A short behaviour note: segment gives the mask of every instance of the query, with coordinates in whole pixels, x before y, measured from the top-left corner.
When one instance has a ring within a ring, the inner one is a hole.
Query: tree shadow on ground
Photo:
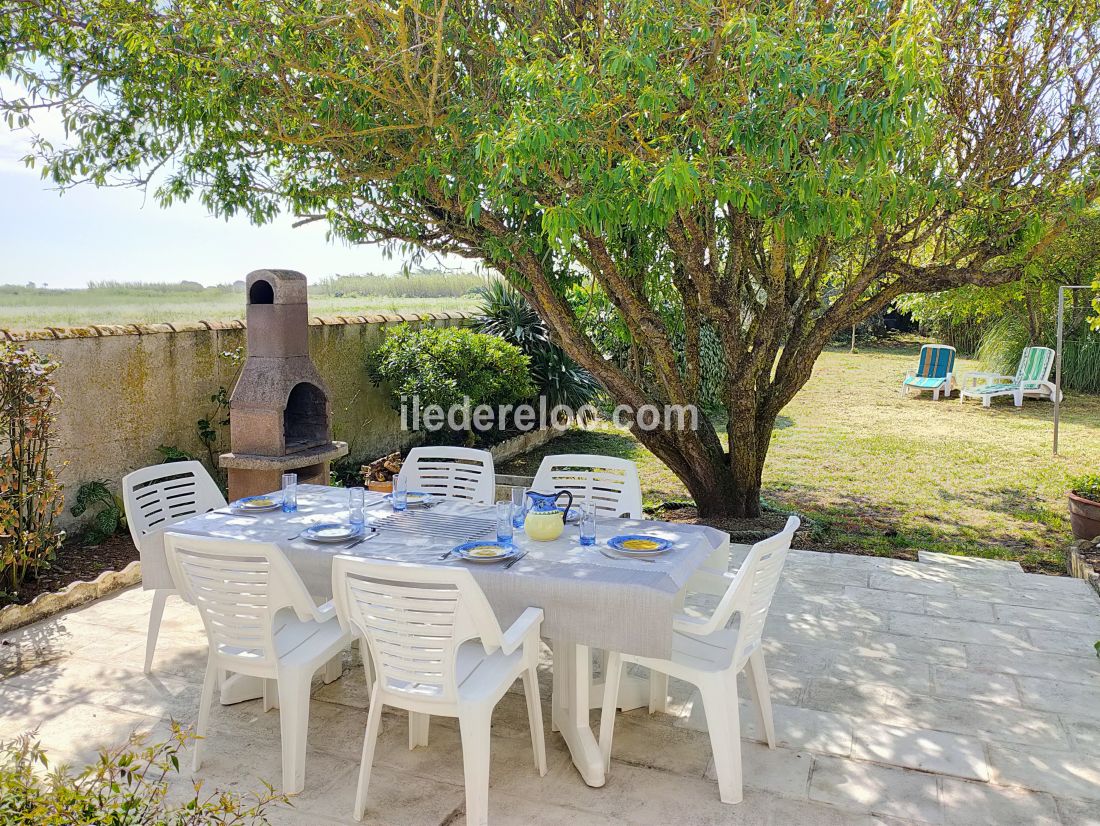
[[[1025,398],[1023,407],[1016,408],[1010,396],[1003,399],[994,399],[991,407],[980,410],[983,415],[1002,416],[1013,416],[1032,421],[1048,423],[1053,429],[1053,404],[1047,400]],[[1077,397],[1069,396],[1060,406],[1059,416],[1061,425],[1070,425],[1093,429],[1100,428],[1100,399],[1093,397]],[[975,408],[981,407],[981,402],[968,400],[966,404],[973,404]]]
[[[1067,518],[1065,513],[1048,506],[1041,497],[1016,488],[1004,487],[982,494],[960,494],[942,489],[936,492],[939,499],[949,502],[958,502],[983,510],[1006,515],[1016,520],[1046,527],[1056,530],[1065,529]]]
[[[811,528],[809,549],[916,559],[918,551],[922,549],[990,558],[1016,559],[1028,570],[1062,574],[1061,566],[1044,555],[1031,539],[1022,539],[1016,527],[1006,521],[992,518],[985,524],[943,524],[935,514],[920,514],[872,501],[866,497],[846,496],[842,502],[824,499],[816,488],[788,484],[780,490],[764,491],[769,500],[802,515]],[[991,503],[977,501],[972,504],[985,510],[994,510],[999,505],[1004,513],[1016,519],[1044,526],[1048,523],[1039,518],[1027,519],[1011,508],[1030,505],[1027,499],[1014,499],[1006,489],[1000,499]],[[944,491],[945,498],[955,496]],[[969,503],[971,499],[956,497]]]

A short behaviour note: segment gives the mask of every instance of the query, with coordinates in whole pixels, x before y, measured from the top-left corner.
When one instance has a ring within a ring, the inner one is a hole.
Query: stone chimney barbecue
[[[348,453],[347,443],[331,441],[331,410],[328,391],[308,353],[308,313],[306,279],[300,272],[285,270],[257,270],[246,276],[247,357],[230,399],[230,435],[232,452],[220,456],[220,465],[228,470],[230,499],[278,491],[283,472],[297,472],[300,483],[329,484],[329,462]]]

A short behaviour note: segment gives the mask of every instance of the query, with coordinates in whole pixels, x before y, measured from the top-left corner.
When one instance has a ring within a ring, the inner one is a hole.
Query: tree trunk
[[[708,448],[711,444],[719,443],[710,422],[700,419],[698,432],[686,431],[680,432],[659,430],[649,431],[634,430],[635,436],[682,480],[695,502],[700,517],[753,518],[760,516],[760,494],[763,465],[770,439],[771,427],[758,428],[754,423],[748,427],[730,422],[730,444],[740,446],[728,452]],[[757,412],[753,410],[750,421],[755,422]],[[738,434],[735,442],[734,429]]]

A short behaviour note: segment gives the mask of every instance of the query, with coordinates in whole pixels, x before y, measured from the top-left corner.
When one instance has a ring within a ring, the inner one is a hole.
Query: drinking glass
[[[284,473],[282,476],[282,511],[289,513],[297,511],[297,473]]]
[[[392,503],[392,507],[395,512],[401,512],[407,509],[408,500],[407,496],[408,492],[408,485],[407,478],[402,473],[393,478]]]
[[[596,544],[596,509],[594,505],[589,504],[581,505],[580,534],[580,544],[584,546],[591,546]]]
[[[513,487],[511,490],[512,522],[513,528],[518,529],[523,528],[526,511],[527,493],[528,489],[524,487]]]
[[[349,522],[354,527],[362,527],[365,523],[364,507],[365,505],[365,489],[362,487],[353,487],[349,489],[349,505],[350,513]]]
[[[504,501],[496,503],[496,541],[511,545],[514,531],[513,512],[513,503]]]

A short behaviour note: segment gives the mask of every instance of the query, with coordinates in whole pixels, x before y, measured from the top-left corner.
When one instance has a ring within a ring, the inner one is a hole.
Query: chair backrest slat
[[[1047,347],[1032,346],[1024,349],[1015,379],[1018,384],[1037,384],[1048,380],[1055,356],[1054,350]]]
[[[944,378],[953,371],[956,354],[955,348],[947,345],[927,344],[921,348],[916,376],[926,378]]]
[[[227,505],[225,498],[202,464],[196,461],[156,465],[140,469],[125,476],[122,482],[124,504],[129,528],[136,546],[141,550],[143,537],[155,531],[167,529],[174,522]]]
[[[492,504],[495,500],[495,471],[492,455],[487,451],[454,447],[424,447],[411,449],[402,466],[401,475],[406,479],[409,490],[418,490],[449,498],[468,500],[478,504]]]
[[[400,564],[339,555],[333,562],[333,598],[342,624],[367,642],[376,674],[385,691],[421,700],[450,704],[457,701],[459,680],[457,657],[461,644],[478,638],[487,652],[499,647],[501,631],[484,595],[467,570]]]
[[[278,656],[275,644],[276,613],[285,608],[293,608],[303,619],[308,616],[312,603],[300,579],[277,545],[269,543],[216,539],[169,532],[165,534],[165,548],[174,581],[184,597],[198,608],[207,633],[212,652],[225,663],[247,663],[250,668],[275,668]]]
[[[558,489],[572,492],[574,504],[587,504],[595,506],[598,517],[625,516],[629,518],[642,518],[640,482],[636,465],[628,459],[586,454],[559,454],[544,457],[532,484],[534,490],[548,493]]]

